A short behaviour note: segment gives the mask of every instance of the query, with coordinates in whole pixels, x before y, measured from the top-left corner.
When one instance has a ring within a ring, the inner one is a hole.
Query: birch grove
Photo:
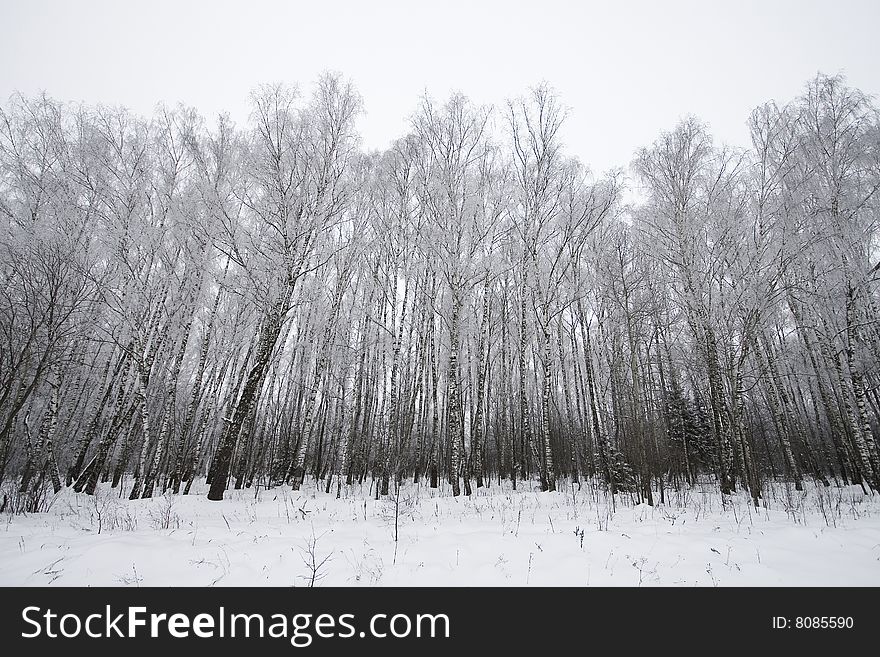
[[[212,501],[231,488],[316,485],[341,496],[352,482],[369,483],[376,497],[390,495],[405,478],[460,495],[506,480],[552,492],[561,478],[652,504],[672,490],[709,480],[724,494],[747,490],[756,506],[771,480],[854,484],[880,492],[880,115],[874,102],[840,77],[817,75],[790,103],[760,105],[747,120],[752,145],[739,149],[716,143],[701,120],[689,116],[637,152],[627,168],[599,175],[564,149],[562,101],[544,84],[497,108],[479,106],[460,94],[417,102],[405,133],[384,151],[363,150],[355,127],[364,105],[351,82],[327,73],[310,87],[266,86],[252,92],[250,120],[244,126],[185,107],[161,107],[147,119],[122,108],[69,105],[47,97],[12,96],[0,110],[0,483],[14,480],[22,510],[36,510],[44,496],[67,485],[90,494],[104,481],[132,499],[188,490],[196,477],[207,477]]]

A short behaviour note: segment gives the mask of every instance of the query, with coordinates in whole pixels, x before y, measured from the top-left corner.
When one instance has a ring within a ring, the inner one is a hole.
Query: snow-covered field
[[[588,586],[880,585],[880,496],[865,496],[859,487],[808,487],[803,494],[778,484],[765,498],[763,508],[753,509],[746,494],[736,495],[725,506],[712,487],[669,495],[664,506],[634,505],[619,495],[614,508],[604,494],[585,485],[579,490],[562,482],[558,492],[548,493],[497,486],[475,490],[473,497],[452,498],[447,491],[412,485],[402,488],[398,500],[374,500],[367,487],[344,490],[341,500],[314,488],[229,491],[223,502],[210,502],[201,494],[129,501],[108,487],[93,497],[62,490],[46,513],[23,515],[3,514],[0,530],[0,585],[220,586],[225,585],[319,586],[500,585]]]

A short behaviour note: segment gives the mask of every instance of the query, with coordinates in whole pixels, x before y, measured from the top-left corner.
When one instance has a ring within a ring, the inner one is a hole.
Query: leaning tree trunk
[[[858,340],[855,312],[855,292],[851,284],[847,284],[846,318],[846,346],[845,350],[850,376],[852,396],[855,401],[855,408],[851,410],[853,432],[856,439],[856,444],[868,479],[872,487],[876,490],[880,490],[880,458],[867,415],[864,379],[860,366],[855,362],[855,347]]]
[[[766,364],[767,384],[766,388],[769,406],[772,413],[782,447],[786,465],[789,474],[795,481],[796,490],[803,490],[802,478],[799,465],[794,456],[790,436],[789,423],[781,390],[778,386],[779,376],[771,348],[766,338],[762,336],[764,358],[761,358],[761,351],[757,352],[762,365]]]
[[[789,295],[789,306],[798,328],[798,333],[801,338],[811,366],[819,396],[831,429],[831,441],[837,454],[842,476],[846,483],[848,471],[852,472],[853,466],[850,460],[850,451],[843,421],[840,415],[839,407],[832,400],[833,391],[829,392],[824,381],[823,370],[819,366],[812,341],[802,319],[795,300]],[[819,428],[817,410],[817,429]]]
[[[145,473],[142,498],[152,498],[155,480],[157,479],[162,458],[165,453],[171,421],[175,406],[178,380],[182,365],[194,317],[192,309],[188,309],[188,320],[183,330],[179,345],[172,366],[172,370],[167,382],[165,407],[153,459]]]
[[[613,497],[616,492],[616,484],[611,468],[610,449],[607,438],[601,427],[598,411],[598,402],[592,354],[590,328],[584,321],[582,309],[579,307],[582,338],[585,352],[584,356],[587,378],[590,412],[596,443],[599,451],[600,463],[606,483]]]
[[[174,493],[178,493],[181,482],[184,477],[185,457],[187,441],[193,433],[196,412],[202,391],[203,380],[207,365],[208,355],[217,314],[230,261],[228,258],[225,264],[223,273],[213,302],[199,353],[199,358],[187,409],[181,429],[176,451],[174,467],[172,472],[170,486]]]
[[[315,366],[313,384],[307,398],[301,439],[292,460],[290,469],[286,478],[291,480],[293,490],[299,490],[305,476],[305,460],[314,423],[316,400],[323,385],[334,329],[344,293],[348,283],[348,271],[346,267],[341,273],[337,282],[332,302],[330,316],[327,320],[324,329]]]
[[[108,358],[102,381],[104,385],[103,393],[99,399],[90,421],[78,444],[76,456],[67,473],[67,485],[71,486],[81,473],[88,449],[98,432],[102,415],[112,395],[114,383],[120,374],[123,366],[126,361],[126,352],[122,351],[111,374],[109,370],[113,362],[114,351]]]
[[[55,455],[55,440],[58,422],[59,399],[61,380],[60,368],[56,367],[48,382],[51,390],[49,404],[40,427],[41,475],[38,481],[43,479],[44,473],[48,472],[54,493],[58,493],[62,487],[60,475]]]
[[[148,370],[144,364],[140,362],[137,365],[137,393],[139,400],[139,408],[141,416],[143,440],[142,449],[133,486],[129,498],[131,500],[136,499],[140,496],[142,483],[144,474],[144,470],[147,466],[147,458],[151,437],[151,425],[149,413],[147,396]]]
[[[231,419],[224,418],[224,425],[219,444],[212,468],[212,479],[207,499],[214,501],[222,500],[227,483],[232,458],[241,429],[257,399],[269,365],[271,355],[277,342],[288,307],[292,290],[289,285],[283,298],[270,310],[264,318],[260,329],[257,348],[253,363],[248,373],[240,396],[237,402]]]

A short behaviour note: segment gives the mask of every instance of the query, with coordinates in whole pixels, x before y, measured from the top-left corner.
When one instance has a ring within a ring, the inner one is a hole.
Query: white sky
[[[818,71],[846,74],[851,84],[870,94],[880,94],[880,0],[803,0],[540,2],[484,1],[383,2],[379,0],[307,2],[244,1],[0,0],[0,100],[17,90],[30,94],[44,90],[60,100],[118,103],[149,115],[157,102],[184,102],[208,116],[227,110],[238,123],[248,118],[247,93],[261,82],[312,82],[323,69],[338,70],[353,80],[364,98],[367,112],[359,124],[367,148],[382,148],[406,130],[406,121],[425,89],[440,101],[455,89],[479,103],[500,103],[544,79],[554,86],[571,112],[564,134],[567,150],[598,171],[628,164],[635,149],[647,144],[689,112],[708,122],[717,140],[747,145],[746,116],[755,105],[768,100],[788,101]]]

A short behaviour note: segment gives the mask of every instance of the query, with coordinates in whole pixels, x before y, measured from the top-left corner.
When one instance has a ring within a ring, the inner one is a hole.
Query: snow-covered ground
[[[193,487],[197,494],[130,501],[118,497],[119,491],[104,487],[94,498],[63,490],[46,513],[0,516],[0,585],[208,586],[212,585],[339,586],[359,585],[432,586],[528,585],[717,586],[754,585],[880,585],[880,496],[865,496],[859,487],[808,487],[803,494],[778,484],[765,498],[763,508],[755,509],[743,493],[724,504],[712,487],[669,495],[664,506],[635,505],[619,495],[613,509],[605,494],[585,485],[579,490],[562,482],[558,492],[548,493],[497,486],[476,490],[471,498],[449,496],[448,491],[410,485],[401,489],[397,514],[394,500],[374,500],[366,486],[343,491],[342,499],[314,488],[228,491],[224,502],[207,501],[204,485]],[[395,514],[399,541],[395,544]]]

